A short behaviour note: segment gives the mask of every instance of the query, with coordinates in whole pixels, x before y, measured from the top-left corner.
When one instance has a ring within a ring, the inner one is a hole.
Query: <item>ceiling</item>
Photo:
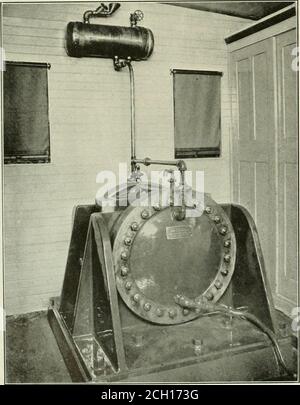
[[[167,3],[176,6],[218,13],[239,17],[255,20],[258,20],[296,2],[285,2],[274,0],[276,1],[265,2],[249,1],[241,2],[237,0],[231,1],[216,2],[212,0],[204,2],[193,1],[195,2],[181,0],[181,3]]]

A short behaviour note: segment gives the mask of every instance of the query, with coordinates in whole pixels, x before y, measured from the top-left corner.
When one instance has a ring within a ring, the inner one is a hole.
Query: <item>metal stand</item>
[[[117,293],[109,231],[111,225],[118,216],[118,212],[101,214],[96,206],[81,206],[76,208],[72,235],[63,289],[61,299],[53,299],[48,314],[49,321],[71,375],[74,381],[96,381],[100,382],[119,381],[224,381],[259,380],[284,380],[288,377],[282,374],[275,357],[270,343],[264,334],[244,320],[232,320],[213,313],[184,324],[164,326],[152,324],[138,317],[129,310]],[[271,295],[267,284],[263,260],[256,229],[252,219],[246,210],[238,206],[224,204],[224,208],[231,219],[236,234],[237,244],[237,258],[234,275],[230,286],[222,299],[228,305],[234,307],[246,307],[267,326],[276,332],[281,349],[289,368],[293,369],[293,351],[290,336],[277,327]]]

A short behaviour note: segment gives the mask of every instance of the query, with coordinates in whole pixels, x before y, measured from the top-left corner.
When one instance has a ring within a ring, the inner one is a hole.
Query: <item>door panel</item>
[[[278,57],[277,61],[278,65],[278,71],[282,73],[279,76],[279,88],[281,85],[282,91],[282,117],[280,117],[282,120],[283,129],[282,138],[292,138],[295,140],[297,137],[297,103],[295,102],[297,94],[296,72],[291,69],[293,57],[292,55],[292,51],[296,45],[296,38],[295,29],[287,33],[283,34],[277,38],[277,53]],[[289,43],[286,46],[285,42]]]
[[[276,36],[276,45],[277,67],[278,77],[277,81],[278,89],[278,239],[278,253],[277,286],[276,290],[279,304],[286,308],[290,308],[296,305],[297,297],[297,237],[298,233],[297,204],[297,191],[298,187],[297,166],[298,135],[297,124],[297,82],[296,73],[292,68],[292,62],[294,57],[291,52],[296,45],[296,31],[292,30]]]
[[[253,114],[254,124],[254,129],[253,138],[258,140],[263,141],[266,135],[266,133],[269,129],[265,114],[266,108],[266,104],[268,101],[268,94],[265,90],[265,86],[266,80],[268,73],[267,69],[268,69],[266,57],[267,57],[265,52],[253,56],[252,62],[253,82],[254,100],[253,105],[255,109]]]
[[[233,107],[233,141],[232,145],[233,157],[233,194],[234,200],[245,206],[253,216],[258,229],[268,275],[277,307],[290,315],[292,307],[297,305],[297,270],[298,203],[297,198],[298,182],[297,171],[298,167],[297,88],[296,72],[292,70],[293,50],[296,45],[296,29],[291,30],[232,52],[230,61],[233,98],[237,102]]]
[[[237,112],[233,143],[233,189],[234,199],[249,210],[256,222],[265,259],[267,272],[271,283],[275,287],[275,270],[276,242],[275,238],[276,222],[275,205],[276,201],[275,194],[274,161],[275,153],[274,102],[273,65],[272,38],[233,52],[231,56],[232,79],[237,91]]]
[[[250,61],[247,57],[247,59],[237,60],[237,68],[238,92],[240,100],[239,105],[239,125],[238,138],[246,141],[251,139],[252,137],[253,116],[252,111],[252,95],[251,76]]]

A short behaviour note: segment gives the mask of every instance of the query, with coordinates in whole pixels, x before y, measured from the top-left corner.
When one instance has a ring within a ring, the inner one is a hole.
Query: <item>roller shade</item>
[[[221,144],[221,77],[222,73],[218,72],[196,71],[173,70],[174,79],[174,115],[175,137],[175,158],[187,157],[189,158],[198,157],[215,157],[220,156]]]
[[[50,143],[49,128],[48,105],[48,80],[47,71],[50,65],[46,64],[41,64],[18,62],[6,62],[5,66],[4,79],[4,153],[5,163],[23,163],[50,162]]]

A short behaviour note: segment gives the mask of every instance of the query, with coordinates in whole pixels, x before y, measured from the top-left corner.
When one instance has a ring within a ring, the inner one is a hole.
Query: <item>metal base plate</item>
[[[143,361],[143,356],[139,355],[138,360],[128,364],[129,370],[125,373],[121,374],[112,370],[108,372],[98,373],[93,372],[79,349],[80,345],[87,337],[77,337],[73,339],[57,309],[57,300],[53,299],[48,314],[49,322],[54,333],[67,366],[70,372],[71,377],[74,382],[97,382],[101,383],[117,381],[122,382],[199,382],[254,381],[287,381],[287,376],[281,375],[272,348],[264,335],[256,330],[256,338],[248,339],[244,342],[240,337],[236,345],[234,340],[225,350],[221,343],[222,336],[218,334],[219,344],[205,350],[196,357],[192,352],[190,356],[183,356],[172,363],[166,360],[166,347],[161,347],[163,358],[161,364],[157,364],[157,355],[156,362]],[[294,354],[289,337],[279,339],[280,347],[286,362],[290,369],[295,368]],[[124,332],[124,340],[128,350],[134,348],[136,353],[141,352],[142,348],[136,341],[130,345],[130,339],[126,337],[126,332]],[[145,347],[147,352],[152,351],[148,341]],[[164,334],[162,330],[156,330],[158,334]],[[168,337],[164,338],[168,341]]]

